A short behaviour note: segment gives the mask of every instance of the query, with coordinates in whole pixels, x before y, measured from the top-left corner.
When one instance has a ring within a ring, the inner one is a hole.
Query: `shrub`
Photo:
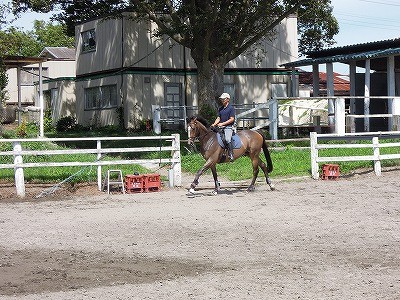
[[[60,118],[57,122],[56,127],[56,131],[59,132],[66,132],[75,130],[76,126],[77,126],[75,117],[70,116],[65,116],[67,117]]]

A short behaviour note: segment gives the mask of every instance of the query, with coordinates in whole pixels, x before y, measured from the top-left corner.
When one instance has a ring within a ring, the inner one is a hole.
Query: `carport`
[[[400,79],[396,79],[396,74],[400,69],[400,38],[396,39],[388,40],[339,47],[317,51],[308,52],[305,59],[283,64],[286,68],[292,68],[293,75],[295,72],[295,68],[303,66],[312,66],[313,80],[313,89],[314,97],[319,97],[319,65],[326,64],[327,82],[327,96],[334,96],[333,73],[333,63],[343,63],[349,65],[350,92],[350,96],[364,96],[364,115],[370,115],[370,110],[371,86],[371,72],[377,73],[386,74],[386,95],[388,97],[388,109],[387,113],[396,116],[400,116],[400,98],[395,98],[396,94],[396,87],[400,88]],[[356,90],[356,73],[357,67],[364,68],[364,86],[363,93],[357,95]],[[328,112],[330,125],[334,123],[334,99],[328,101]],[[388,130],[398,126],[397,117],[389,118]],[[350,113],[355,115],[356,111],[355,98],[350,99]],[[369,132],[369,118],[364,118],[364,130]]]
[[[39,101],[40,123],[40,129],[39,136],[42,137],[44,136],[44,129],[43,122],[44,116],[43,85],[42,70],[42,66],[43,62],[47,61],[47,58],[41,57],[36,57],[14,56],[5,56],[1,58],[6,69],[17,68],[17,74],[18,96],[18,125],[22,124],[21,123],[21,114],[22,110],[21,101],[21,68],[26,65],[37,64],[39,65]]]

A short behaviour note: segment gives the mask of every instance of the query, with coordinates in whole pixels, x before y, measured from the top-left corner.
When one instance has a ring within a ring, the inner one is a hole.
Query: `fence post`
[[[17,195],[19,197],[25,197],[24,172],[23,167],[17,166],[15,165],[24,163],[23,162],[22,155],[19,153],[23,150],[22,149],[20,142],[14,142],[13,144],[14,158],[14,162],[15,168],[14,166],[15,178],[15,183]]]
[[[97,168],[97,172],[98,190],[101,191],[102,191],[102,169],[101,165],[98,165]],[[97,160],[98,162],[101,158],[101,140],[97,140],[97,151],[98,151],[97,156]]]
[[[336,98],[335,101],[335,133],[341,135],[345,134],[345,99],[343,98]]]
[[[311,164],[312,178],[314,179],[318,179],[319,177],[318,163],[317,160],[318,156],[317,141],[317,133],[315,132],[310,132],[310,140]]]
[[[380,157],[379,138],[377,137],[373,137],[372,140],[373,146],[374,164],[374,169],[375,173],[377,176],[381,176],[381,166]]]
[[[161,107],[158,105],[152,105],[153,123],[153,130],[155,134],[160,134],[161,132],[161,122],[160,124],[161,116]]]
[[[392,129],[393,131],[397,131],[400,130],[400,116],[398,115],[394,115],[393,113],[392,120]]]
[[[173,174],[173,178],[174,186],[181,186],[182,184],[181,164],[180,145],[180,135],[178,134],[173,134],[174,138],[172,142],[172,147],[176,150],[173,150],[172,157],[173,160],[178,160],[178,162],[173,162],[172,164]]]
[[[315,132],[320,133],[321,133],[321,117],[319,116],[313,116],[312,119],[313,125]]]
[[[276,98],[272,98],[271,100],[270,98],[269,113],[269,122],[270,120],[269,130],[271,137],[272,140],[277,140],[278,138],[278,102]]]
[[[346,116],[346,120],[347,128],[348,128],[347,132],[354,133],[355,133],[355,119],[351,114],[350,116]]]

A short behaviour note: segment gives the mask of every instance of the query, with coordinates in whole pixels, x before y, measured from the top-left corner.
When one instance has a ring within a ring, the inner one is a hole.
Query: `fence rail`
[[[49,138],[27,139],[0,139],[0,144],[12,144],[13,151],[1,151],[0,156],[10,156],[14,158],[14,162],[0,164],[0,169],[14,169],[15,184],[18,197],[25,197],[24,168],[47,167],[95,166],[97,166],[97,180],[99,191],[102,187],[102,166],[157,163],[171,163],[172,176],[171,180],[175,186],[181,186],[181,166],[180,143],[180,134],[174,134],[169,136],[123,137],[105,137],[83,138]],[[96,142],[96,148],[88,149],[74,149],[24,150],[22,148],[22,143],[26,142],[39,143],[51,143],[70,142],[79,143],[91,141]],[[96,154],[98,158],[94,161],[42,162],[23,162],[26,155],[47,155],[51,156],[58,155],[64,155],[67,154]],[[147,159],[132,159],[104,160],[102,155],[114,153],[160,152],[171,151],[171,158]],[[171,146],[149,147],[124,147],[118,148],[106,147],[102,147],[102,142],[107,141],[128,141],[131,140],[143,140],[166,141],[171,141]]]
[[[373,161],[375,174],[379,177],[381,174],[381,161],[391,159],[400,159],[400,153],[394,154],[380,154],[380,148],[396,147],[400,147],[400,142],[390,143],[380,143],[378,139],[389,139],[400,138],[400,131],[393,131],[391,132],[380,132],[358,133],[349,133],[340,135],[336,134],[319,134],[315,132],[310,132],[311,163],[312,178],[319,179],[319,163],[326,162],[366,161]],[[373,150],[373,155],[353,156],[329,157],[320,157],[318,150],[325,149],[339,149],[341,148],[351,149],[364,148],[369,148]],[[348,141],[361,140],[371,140],[371,144],[350,143],[348,144],[324,144],[318,143],[318,140],[344,140]]]

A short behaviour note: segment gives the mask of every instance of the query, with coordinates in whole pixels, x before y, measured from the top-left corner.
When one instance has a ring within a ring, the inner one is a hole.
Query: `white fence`
[[[7,143],[13,145],[13,151],[1,151],[0,156],[10,156],[14,157],[14,162],[10,163],[0,164],[0,169],[14,169],[15,183],[18,197],[25,197],[24,168],[45,167],[97,166],[97,178],[99,191],[102,189],[102,166],[137,164],[139,165],[151,163],[166,163],[171,164],[172,176],[171,180],[175,186],[181,186],[181,166],[180,143],[180,134],[174,134],[170,136],[113,137],[74,138],[48,138],[26,139],[0,139],[0,143]],[[22,150],[21,142],[43,143],[50,142],[54,143],[67,142],[79,142],[96,141],[96,148],[90,149],[67,149],[45,150]],[[94,161],[80,162],[82,161],[64,162],[36,162],[24,163],[24,156],[47,155],[64,155],[66,154],[97,154],[97,159]],[[166,141],[171,141],[171,146],[164,146],[148,147],[102,148],[102,142],[107,141],[128,141],[130,140],[145,140]],[[171,151],[171,158],[147,159],[135,159],[105,160],[102,155],[116,153],[156,152]]]
[[[319,178],[319,163],[328,162],[362,161],[373,161],[375,174],[380,177],[381,173],[381,160],[396,159],[400,159],[400,153],[394,154],[380,154],[380,149],[390,147],[400,147],[400,142],[392,143],[380,143],[378,139],[391,139],[400,138],[400,131],[392,131],[390,132],[380,132],[358,133],[349,133],[340,135],[336,134],[318,134],[315,132],[310,132],[311,162],[311,166],[312,176],[315,180]],[[318,151],[322,149],[338,149],[341,148],[353,149],[362,148],[370,148],[373,155],[355,156],[329,157],[320,157]],[[318,143],[318,140],[327,140],[331,141],[336,140],[345,140],[349,141],[360,140],[368,140],[372,142],[369,144],[363,143],[355,144],[357,143],[335,144],[330,143],[328,144],[324,144]]]
[[[400,99],[399,97],[387,96],[369,96],[368,98],[360,96],[333,97],[278,97],[270,99],[264,103],[256,103],[250,104],[234,105],[237,113],[237,124],[244,120],[252,120],[254,124],[254,129],[269,126],[269,132],[272,140],[278,140],[278,128],[283,127],[302,127],[307,126],[317,128],[321,127],[321,114],[327,118],[325,126],[331,127],[331,131],[337,134],[344,134],[346,131],[351,132],[355,132],[355,119],[364,119],[364,132],[370,132],[369,120],[372,118],[388,118],[388,130],[399,130],[400,124],[399,109],[395,109],[393,105],[394,101]],[[180,106],[172,107],[153,105],[152,109],[153,113],[153,129],[158,135],[161,131],[161,123],[165,123],[180,124],[186,126],[186,116],[197,112],[197,107],[193,106]],[[387,106],[388,113],[382,114],[372,114],[368,111],[371,98],[376,101],[387,101],[387,104],[382,102],[382,106]],[[350,111],[354,111],[356,102],[363,102],[364,110],[363,114],[348,113],[346,110],[346,99],[348,99],[350,104]],[[307,115],[308,123],[300,124],[295,119]],[[315,106],[315,101],[323,101],[327,104],[323,107],[319,107]],[[297,105],[298,102],[312,102],[307,105]]]

